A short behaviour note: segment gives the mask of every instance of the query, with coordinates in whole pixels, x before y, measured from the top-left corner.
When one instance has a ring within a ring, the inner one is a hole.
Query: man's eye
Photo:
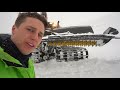
[[[27,29],[28,31],[33,32],[35,31],[32,29]]]

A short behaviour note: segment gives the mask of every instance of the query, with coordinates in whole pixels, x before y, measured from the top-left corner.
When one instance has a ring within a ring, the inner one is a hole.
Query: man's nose
[[[39,38],[37,33],[35,34],[33,34],[32,37],[33,40],[38,40],[38,38]]]

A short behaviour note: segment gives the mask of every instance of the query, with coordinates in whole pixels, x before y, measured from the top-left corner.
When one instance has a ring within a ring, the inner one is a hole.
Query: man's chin
[[[28,55],[32,53],[33,52],[24,52],[22,54],[24,55]]]

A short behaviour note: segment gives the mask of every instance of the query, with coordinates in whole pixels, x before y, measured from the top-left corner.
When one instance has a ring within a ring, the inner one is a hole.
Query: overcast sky
[[[75,25],[73,26],[80,25],[84,25],[88,22],[92,20],[94,20],[103,16],[110,14],[112,12],[48,12],[48,17],[49,21],[55,21],[59,20],[62,27],[63,26],[68,26]]]
[[[48,12],[48,20],[51,21],[58,21],[58,20],[60,21],[60,25],[64,27],[67,26],[72,26],[81,25],[85,25],[88,21],[91,22],[89,21],[94,20],[103,16],[106,15],[110,14],[112,12]],[[15,20],[18,14],[18,12],[0,12],[0,33],[11,33],[11,28],[14,23]]]

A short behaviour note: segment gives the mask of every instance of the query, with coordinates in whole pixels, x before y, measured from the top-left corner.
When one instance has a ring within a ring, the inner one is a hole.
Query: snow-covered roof
[[[64,27],[60,28],[54,30],[53,32],[62,33],[69,31],[71,33],[75,34],[80,33],[78,34],[85,33],[90,33],[88,32],[93,33],[94,33],[94,32],[91,26],[72,26],[68,27]]]

